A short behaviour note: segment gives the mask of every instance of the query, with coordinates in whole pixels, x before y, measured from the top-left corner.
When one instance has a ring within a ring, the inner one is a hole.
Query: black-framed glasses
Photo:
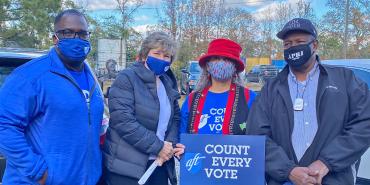
[[[76,38],[77,35],[78,37],[79,38],[84,40],[88,40],[90,38],[91,32],[87,31],[82,31],[76,32],[72,30],[66,29],[64,30],[62,30],[56,31],[56,35],[57,33],[58,35],[63,37],[64,38]]]

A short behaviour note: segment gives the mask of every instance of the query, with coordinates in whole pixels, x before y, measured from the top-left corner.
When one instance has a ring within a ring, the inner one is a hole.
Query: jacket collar
[[[156,82],[156,78],[154,72],[146,68],[143,62],[135,62],[132,67],[134,71],[138,76],[147,86],[154,97],[157,98]],[[176,84],[176,79],[167,74],[172,73],[169,69],[164,75],[160,76],[160,80],[161,79],[164,86],[165,86],[168,97],[172,99],[177,99],[181,97],[175,87],[177,86],[172,84]]]
[[[319,60],[319,58],[317,58],[319,68],[320,72],[319,79],[318,88],[316,97],[316,101],[317,109],[318,109],[319,104],[321,101],[321,99],[326,89],[330,82],[329,81],[329,77],[327,67],[321,64]],[[281,91],[285,101],[287,102],[290,107],[292,104],[289,91],[289,87],[287,82],[287,78],[289,74],[289,67],[287,64],[281,73],[279,73],[277,78],[279,79],[279,90]],[[288,100],[289,98],[289,102]],[[290,105],[289,103],[290,101]]]
[[[52,48],[48,54],[51,62],[51,71],[65,76],[70,76],[69,72],[68,71],[62,62],[57,53],[55,48]]]
[[[155,85],[155,76],[154,72],[153,72],[147,68],[145,66],[143,62],[135,62],[132,66],[132,67],[134,71],[138,76],[144,83],[154,83]]]
[[[52,48],[49,53],[48,55],[50,59],[51,63],[50,71],[63,76],[76,83],[74,79],[70,73],[69,73],[67,68],[66,68],[61,60],[58,55],[55,48]],[[93,74],[90,68],[86,62],[84,62],[84,71],[85,69],[88,75],[88,79],[89,87],[93,87],[95,83],[95,80],[92,75]]]

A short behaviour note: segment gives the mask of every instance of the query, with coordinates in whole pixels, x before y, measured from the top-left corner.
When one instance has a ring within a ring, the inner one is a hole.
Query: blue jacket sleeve
[[[0,90],[0,152],[7,158],[7,162],[11,164],[16,168],[17,168],[22,175],[36,181],[41,178],[46,170],[47,166],[43,156],[35,152],[28,143],[25,137],[27,127],[32,119],[38,112],[38,107],[36,97],[35,89],[31,82],[28,80],[27,76],[14,74],[9,76],[2,88]]]
[[[188,98],[187,96],[183,103],[181,109],[181,117],[180,130],[180,134],[183,133],[187,133],[188,121],[189,111],[188,102]]]

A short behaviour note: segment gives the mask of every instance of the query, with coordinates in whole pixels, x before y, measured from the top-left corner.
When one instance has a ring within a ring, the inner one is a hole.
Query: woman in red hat
[[[199,58],[199,64],[203,70],[201,77],[194,92],[189,95],[184,102],[181,109],[181,122],[180,133],[205,134],[227,134],[241,135],[245,134],[246,124],[249,109],[255,97],[255,93],[243,86],[239,73],[244,70],[244,64],[239,57],[242,50],[239,44],[231,40],[225,39],[214,39],[209,45],[207,53]]]

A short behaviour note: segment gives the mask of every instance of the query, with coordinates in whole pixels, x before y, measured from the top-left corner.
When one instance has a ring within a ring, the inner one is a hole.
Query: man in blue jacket
[[[3,180],[4,185],[42,184],[63,185],[95,185],[101,174],[101,154],[99,146],[99,134],[103,112],[103,105],[102,96],[88,66],[84,61],[90,50],[88,24],[85,16],[76,10],[71,9],[61,12],[56,18],[54,24],[55,33],[53,37],[55,47],[46,55],[31,61],[15,70],[8,78],[0,91],[0,152],[6,156],[7,164]]]
[[[356,167],[359,163],[361,155],[367,150],[370,144],[370,96],[367,84],[356,78],[352,71],[344,68],[321,65],[317,54],[318,49],[317,32],[310,20],[297,18],[288,22],[277,35],[284,43],[284,57],[288,65],[277,77],[267,82],[263,88],[259,97],[255,102],[249,115],[247,130],[248,134],[259,135],[266,135],[266,180],[268,185],[285,185],[289,184],[302,185],[354,185],[356,180]]]

